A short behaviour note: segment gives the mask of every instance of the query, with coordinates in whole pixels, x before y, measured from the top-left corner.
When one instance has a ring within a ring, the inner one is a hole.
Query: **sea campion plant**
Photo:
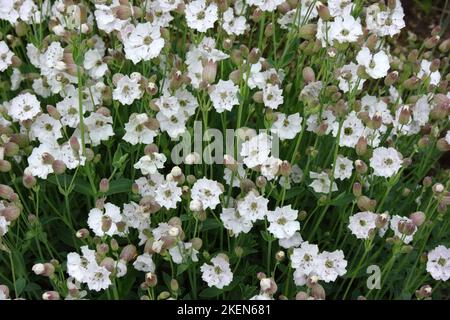
[[[448,74],[450,41],[438,25],[425,40],[405,29],[402,1],[327,0],[134,0],[0,0],[0,199],[0,299],[301,299],[448,299],[450,272],[450,205],[448,154],[450,143]]]

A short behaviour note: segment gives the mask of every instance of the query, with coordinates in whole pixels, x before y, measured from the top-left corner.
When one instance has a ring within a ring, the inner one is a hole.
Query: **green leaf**
[[[20,278],[16,280],[16,284],[17,296],[20,296],[21,294],[24,290],[27,284],[26,279],[24,278]]]
[[[80,177],[76,177],[73,184],[75,193],[76,192],[87,196],[93,196],[92,190],[89,183]],[[62,187],[66,186],[69,187],[73,177],[72,175],[62,174],[64,175],[55,176],[57,175],[52,175],[48,177],[47,181],[53,184],[58,185],[58,180]]]
[[[188,270],[189,266],[189,264],[184,263],[179,265],[178,264],[177,271],[177,276],[183,273],[187,270]]]
[[[352,194],[348,194],[345,192],[343,192],[335,198],[331,200],[330,199],[329,205],[338,207],[347,205],[353,201],[354,197]]]
[[[210,287],[201,291],[199,295],[200,297],[207,298],[215,297],[222,293],[222,290],[215,287]]]
[[[120,178],[118,179],[110,182],[109,191],[105,194],[107,195],[111,195],[121,193],[130,192],[133,183],[132,180],[124,178]]]
[[[205,220],[202,226],[201,230],[204,231],[216,229],[221,227],[222,225],[220,222],[215,219],[211,218],[210,218],[206,220]]]

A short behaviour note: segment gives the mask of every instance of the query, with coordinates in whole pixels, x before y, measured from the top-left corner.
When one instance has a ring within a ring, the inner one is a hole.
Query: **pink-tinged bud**
[[[18,144],[17,144],[13,142],[9,142],[4,145],[4,152],[5,156],[10,157],[12,157],[18,154],[20,149]]]
[[[360,210],[365,211],[374,211],[374,210],[376,206],[376,201],[367,197],[368,196],[361,196],[357,198],[357,205]]]
[[[177,292],[179,289],[179,285],[177,280],[175,279],[171,279],[170,284],[170,288],[172,292]]]
[[[4,172],[5,173],[10,171],[12,167],[11,168],[11,163],[9,161],[5,160],[0,160],[0,172]]]
[[[10,187],[6,185],[2,184],[0,184],[0,197],[4,199],[9,200],[12,195],[14,194],[14,190]]]
[[[418,50],[416,49],[414,49],[409,53],[407,58],[409,62],[413,63],[417,62],[417,61],[419,54]]]
[[[364,161],[357,159],[355,162],[355,167],[357,172],[361,174],[365,174],[367,172],[368,168]]]
[[[211,60],[208,60],[204,65],[202,75],[202,80],[206,82],[207,83],[211,84],[215,82],[215,80],[217,73],[217,63]]]
[[[298,300],[307,300],[309,299],[309,295],[305,292],[303,291],[301,291],[297,293],[295,299]]]
[[[434,59],[431,64],[430,67],[430,72],[433,72],[438,71],[441,63],[442,62],[438,59]]]
[[[292,171],[292,169],[291,165],[288,161],[284,160],[281,164],[279,170],[279,174],[286,177],[290,175]]]
[[[105,193],[108,192],[109,188],[109,180],[107,178],[103,178],[103,180],[102,178],[99,184],[99,190],[101,193]]]
[[[416,226],[418,227],[420,226],[425,222],[426,216],[424,212],[419,211],[417,212],[412,213],[409,217]]]
[[[137,252],[137,250],[135,246],[130,244],[130,245],[125,246],[122,250],[121,254],[120,255],[120,259],[125,260],[123,261],[129,262],[133,260],[136,256]]]
[[[148,155],[152,155],[154,153],[158,153],[159,150],[157,145],[152,143],[153,144],[146,145],[144,149],[144,154]]]
[[[397,82],[398,78],[399,75],[397,71],[392,71],[394,72],[390,72],[386,77],[384,81],[386,86],[391,86]]]
[[[401,107],[399,118],[399,123],[403,125],[405,125],[409,123],[411,119],[411,114],[410,109],[408,105],[404,105],[406,106]]]
[[[234,84],[239,84],[241,79],[241,74],[240,70],[235,70],[230,73],[229,78]]]
[[[274,32],[274,28],[272,23],[268,23],[265,28],[264,32],[264,36],[267,38],[268,38],[272,37]]]
[[[306,24],[302,26],[301,26],[298,31],[298,34],[300,38],[308,40],[312,40],[315,38],[317,31],[317,25],[315,24]]]
[[[426,149],[430,144],[430,140],[428,136],[423,136],[423,137],[419,139],[418,143],[418,147],[421,149]]]
[[[106,257],[101,261],[100,266],[105,267],[108,271],[113,272],[115,268],[116,262],[110,257]]]
[[[19,208],[14,205],[10,205],[4,208],[5,209],[0,210],[0,216],[3,216],[6,220],[10,222],[14,221],[19,217],[21,212],[20,208]]]
[[[0,285],[0,292],[2,292],[5,298],[8,299],[9,297],[9,288],[5,285]]]
[[[310,67],[305,67],[302,72],[303,78],[306,84],[308,84],[315,81],[315,75],[314,70]]]
[[[110,244],[111,250],[115,252],[118,251],[119,247],[119,245],[116,239],[111,239]]]
[[[421,83],[421,80],[415,76],[412,77],[408,79],[403,82],[403,87],[409,90],[414,90],[418,89]]]
[[[450,146],[447,142],[445,138],[441,138],[437,140],[436,146],[439,151],[444,152],[450,151]]]
[[[437,195],[442,193],[445,189],[444,185],[440,183],[435,183],[437,184],[434,184],[432,189],[435,194],[437,194]]]
[[[246,193],[247,193],[255,188],[255,185],[253,181],[249,179],[246,178],[241,180],[240,185],[241,189]]]
[[[225,50],[230,50],[232,48],[233,44],[233,40],[229,38],[227,38],[223,40],[222,45]]]
[[[277,286],[275,282],[272,278],[264,278],[260,280],[260,287],[263,292],[269,295],[271,295],[275,294],[277,290]]]
[[[60,160],[55,160],[52,164],[52,169],[53,167],[54,172],[56,175],[60,175],[64,173],[66,169],[66,166],[64,162]]]
[[[445,40],[439,45],[439,49],[441,53],[447,53],[450,49],[450,38]]]
[[[150,287],[154,287],[156,286],[158,281],[157,280],[157,275],[151,272],[147,272],[145,276],[145,283]]]
[[[316,9],[320,18],[324,21],[328,21],[332,19],[332,17],[329,10],[327,6],[325,6],[322,2],[318,1],[317,3],[316,1]]]
[[[53,156],[49,153],[45,152],[42,156],[42,160],[44,164],[48,164],[52,165],[55,160]]]
[[[413,234],[415,231],[417,227],[416,226],[412,221],[401,220],[398,224],[398,231],[403,234],[408,236]]]
[[[386,213],[382,213],[384,214],[378,214],[377,218],[376,219],[375,224],[378,229],[380,229],[384,228],[387,223],[388,223],[389,219],[389,215]]]
[[[78,140],[77,137],[73,136],[72,136],[69,141],[70,142],[70,146],[74,152],[78,153],[80,149],[80,145]]]
[[[266,186],[267,182],[267,179],[263,176],[258,176],[258,177],[255,182],[257,187],[261,189],[262,189]]]
[[[139,194],[139,188],[138,184],[134,183],[133,182],[131,189],[132,193],[136,195]]]
[[[51,105],[47,105],[47,111],[50,116],[56,120],[60,120],[61,119],[61,115],[57,109],[53,106]]]
[[[415,292],[417,298],[419,299],[423,299],[430,298],[432,294],[432,287],[429,285],[423,285],[420,289]]]
[[[442,30],[443,29],[439,26],[437,26],[433,28],[431,32],[431,36],[435,36],[440,34]]]
[[[88,230],[84,228],[79,230],[76,233],[76,237],[80,239],[84,239],[88,238],[90,234],[89,230]]]
[[[22,179],[23,184],[25,187],[25,188],[29,189],[33,188],[36,184],[37,183],[36,178],[30,175],[24,175]]]
[[[325,290],[324,289],[321,285],[317,283],[318,284],[313,285],[311,289],[311,296],[315,298],[313,299],[320,300],[325,300],[326,296]]]
[[[32,266],[32,271],[37,275],[42,275],[45,269],[45,268],[44,264],[40,263],[38,263]]]
[[[109,246],[105,243],[98,243],[96,246],[96,252],[101,256],[102,256],[106,255],[109,251]]]
[[[362,156],[367,153],[367,143],[368,145],[367,138],[363,136],[359,138],[355,148],[357,155]]]
[[[253,95],[252,97],[255,102],[261,104],[263,103],[263,92],[261,91],[256,91]]]
[[[108,216],[103,216],[102,219],[102,223],[101,228],[103,232],[108,232],[110,229],[112,225],[112,221],[111,218],[107,217]]]
[[[42,299],[45,300],[60,300],[60,296],[58,292],[54,291],[47,291],[42,294]]]
[[[254,64],[258,63],[261,57],[261,52],[258,48],[254,48],[249,52],[248,59],[249,63]]]
[[[258,273],[257,274],[257,279],[259,280],[263,280],[261,279],[267,278],[265,273],[264,272],[260,272]]]
[[[423,180],[422,183],[424,187],[430,187],[432,184],[432,178],[430,176],[426,176]]]
[[[424,43],[424,45],[427,49],[431,49],[435,47],[439,44],[440,38],[440,36],[438,35],[436,35],[426,39]]]
[[[132,11],[130,6],[128,5],[120,5],[113,8],[112,11],[115,17],[116,17],[121,20],[128,20],[132,15]]]
[[[360,183],[359,182],[355,182],[353,185],[353,193],[355,197],[358,197],[362,195],[362,187]]]

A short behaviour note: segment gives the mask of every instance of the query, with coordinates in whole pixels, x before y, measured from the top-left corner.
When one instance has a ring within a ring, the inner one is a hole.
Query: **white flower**
[[[80,249],[82,253],[81,257],[77,252],[72,252],[67,255],[67,273],[76,280],[80,282],[85,283],[87,279],[88,273],[88,266],[91,264],[97,265],[95,257],[95,251],[88,248],[88,246],[82,246]]]
[[[370,6],[366,9],[366,21],[367,29],[381,37],[386,36],[393,36],[401,31],[404,26],[405,28],[404,13],[400,0],[395,1],[396,6],[392,11],[389,7],[384,5],[382,11],[379,3],[376,3]]]
[[[412,234],[410,235],[406,235],[399,231],[399,223],[405,223],[412,224],[412,220],[407,217],[397,216],[399,215],[393,215],[390,221],[390,229],[394,231],[394,235],[400,239],[406,244],[410,243],[413,239],[414,235],[417,231],[417,227],[415,227]]]
[[[8,67],[8,66],[12,64],[12,58],[14,54],[10,50],[5,41],[0,41],[0,72],[1,72],[5,71]]]
[[[129,121],[125,125],[125,130],[126,132],[122,139],[133,145],[135,145],[139,143],[148,144],[152,143],[154,138],[157,136],[157,132],[152,130],[147,127],[150,119],[146,113],[139,114],[135,113],[130,115]]]
[[[246,217],[251,221],[254,222],[258,220],[263,220],[268,212],[268,204],[269,200],[261,196],[256,195],[255,193],[251,191],[240,201],[238,202],[237,207],[237,211],[242,215]]]
[[[338,276],[342,276],[346,274],[347,261],[346,261],[342,250],[337,250],[332,252],[325,251],[318,255],[316,261],[317,269],[316,269],[318,277],[326,283],[335,281]]]
[[[186,123],[187,119],[184,113],[180,112],[169,117],[163,114],[163,112],[158,112],[156,116],[160,126],[160,130],[167,133],[172,139],[176,139],[178,137],[186,131]]]
[[[205,0],[194,0],[186,5],[185,13],[187,24],[189,28],[194,29],[200,32],[205,32],[210,29],[214,27],[214,23],[218,20],[218,9],[217,5],[213,2],[208,5]]]
[[[41,114],[36,118],[31,126],[30,131],[30,138],[33,140],[37,138],[41,143],[44,143],[57,145],[57,139],[62,138],[61,130],[62,126],[60,122],[56,120],[47,114]]]
[[[155,152],[149,155],[145,155],[139,159],[137,163],[133,165],[135,169],[140,169],[143,175],[152,174],[154,174],[159,169],[164,168],[164,163],[165,163],[167,159],[165,155],[161,153],[157,153]]]
[[[133,266],[136,270],[144,272],[154,272],[155,270],[155,265],[152,258],[152,255],[148,253],[144,253],[144,254],[138,256],[133,264]]]
[[[336,159],[336,165],[334,171],[334,175],[336,179],[338,179],[343,180],[351,177],[352,176],[353,166],[353,162],[349,159],[341,155],[338,155]]]
[[[247,4],[251,6],[257,6],[260,10],[265,11],[271,12],[275,10],[277,6],[283,3],[283,0],[247,0]],[[303,6],[307,6],[308,8],[308,4],[305,3],[301,5]],[[309,2],[311,1],[307,0],[305,1]]]
[[[96,4],[94,13],[96,20],[98,29],[105,31],[106,33],[110,33],[115,30],[119,31],[129,22],[126,20],[122,20],[118,18],[114,15],[113,8],[119,5],[118,0],[115,5],[110,7],[106,5],[100,4]]]
[[[155,200],[159,205],[168,209],[172,208],[176,208],[177,203],[181,201],[182,188],[178,187],[176,182],[172,181],[167,181],[156,186],[155,195]]]
[[[428,253],[428,258],[427,262],[426,269],[431,275],[433,279],[437,280],[446,281],[450,279],[450,249],[442,245],[439,245]]]
[[[10,101],[10,105],[8,109],[8,114],[12,117],[14,121],[23,121],[32,119],[41,111],[40,104],[35,95],[29,93],[25,93],[17,96]]]
[[[282,90],[280,89],[278,85],[267,84],[264,88],[263,91],[263,101],[265,106],[272,109],[277,109],[279,105],[283,104],[284,99],[282,94]]]
[[[235,236],[241,233],[247,233],[252,229],[253,224],[248,215],[243,213],[239,209],[233,208],[223,208],[219,218],[222,220],[224,226],[227,230],[231,230]]]
[[[340,16],[345,16],[350,15],[354,7],[354,3],[350,0],[328,0],[327,5],[328,3],[328,8],[330,12],[331,16],[335,17]]]
[[[220,289],[228,285],[232,282],[233,278],[233,274],[230,268],[230,265],[228,261],[219,255],[211,259],[212,265],[205,263],[201,266],[200,270],[202,273],[202,278],[208,285],[210,287],[214,286]]]
[[[94,49],[90,49],[85,53],[84,60],[84,67],[88,72],[90,76],[94,79],[99,79],[103,77],[108,69],[108,68],[107,64],[102,61],[102,57],[98,50]]]
[[[271,132],[275,134],[282,140],[289,139],[293,139],[301,130],[301,125],[303,120],[298,113],[292,114],[288,116],[283,113],[277,113],[277,120],[273,123],[271,128]]]
[[[441,75],[439,71],[437,70],[433,72],[432,73],[430,69],[431,65],[431,62],[425,59],[421,61],[420,70],[417,75],[418,78],[423,79],[429,77],[430,81],[430,84],[436,85],[436,87],[439,83],[441,79]]]
[[[279,245],[284,248],[286,249],[293,248],[300,246],[303,241],[303,239],[300,234],[299,232],[295,232],[294,235],[288,238],[279,239]]]
[[[104,203],[104,209],[100,210],[101,209],[95,208],[91,209],[89,213],[87,222],[92,231],[98,236],[101,237],[105,235],[112,236],[116,234],[120,234],[117,228],[116,223],[121,222],[122,218],[120,208],[115,205],[111,203]],[[104,230],[105,220],[110,220],[110,226],[108,230]]]
[[[123,217],[128,227],[136,228],[140,231],[150,227],[150,223],[151,221],[149,213],[145,211],[145,208],[132,201],[130,203],[124,204],[123,211]]]
[[[94,112],[90,114],[90,116],[85,119],[84,123],[87,129],[88,129],[89,137],[93,146],[99,145],[101,141],[108,140],[110,136],[114,136],[113,128],[112,125],[113,121],[111,116],[106,116],[102,114]]]
[[[224,192],[218,182],[204,178],[201,178],[196,181],[192,187],[191,192],[191,196],[192,200],[196,200],[201,202],[203,206],[203,209],[211,208],[213,211],[220,202],[219,196]]]
[[[130,59],[135,64],[141,61],[147,61],[152,59],[158,56],[164,46],[164,39],[161,38],[160,30],[159,26],[148,22],[146,23],[139,23],[135,27],[124,41],[124,46],[125,54],[126,58]]]
[[[331,191],[330,190],[331,183],[329,175],[325,172],[318,173],[314,172],[310,172],[310,178],[315,180],[309,185],[309,186],[313,188],[316,193],[323,193],[327,194]],[[338,190],[337,186],[335,182],[333,182],[331,190],[332,192]]]
[[[315,271],[316,259],[318,258],[319,252],[318,246],[314,244],[311,244],[307,241],[301,243],[300,247],[294,249],[290,257],[291,261],[291,266],[303,274],[309,275],[311,272]]]
[[[383,147],[380,147],[373,150],[373,154],[370,160],[370,165],[374,171],[374,175],[377,176],[388,178],[396,174],[400,169],[402,165],[402,157],[400,153],[395,149],[391,147],[387,148]]]
[[[267,218],[270,223],[268,229],[273,235],[279,239],[288,238],[292,237],[295,233],[295,232],[300,230],[300,224],[297,220],[298,215],[298,211],[291,208],[291,205],[276,208],[274,211],[268,211]]]
[[[357,116],[356,111],[351,111],[347,116],[342,124],[340,134],[339,145],[342,146],[353,148],[355,147],[360,137],[364,135],[364,130],[365,128],[362,122]],[[332,134],[336,137],[339,131],[339,123],[336,122],[331,125],[333,125]]]
[[[367,74],[371,77],[375,79],[382,78],[386,76],[390,67],[389,59],[386,53],[382,50],[374,54],[372,54],[368,48],[364,47],[358,52],[356,59],[359,65],[364,66]]]
[[[348,64],[343,66],[340,70],[339,77],[338,76],[339,83],[339,87],[344,93],[355,90],[361,90],[366,80],[359,78],[357,74],[358,67],[355,63],[351,62]]]
[[[4,236],[8,231],[8,227],[10,223],[9,220],[8,222],[4,216],[0,216],[0,237]]]
[[[109,277],[111,273],[111,272],[106,269],[105,267],[97,265],[91,264],[89,264],[87,270],[87,275],[86,282],[90,290],[99,291],[106,289],[110,286],[112,282],[111,281]]]
[[[330,27],[329,37],[333,40],[335,40],[340,43],[351,42],[356,42],[358,38],[363,35],[362,27],[359,18],[357,19],[350,15],[343,16],[339,16],[335,18],[333,22],[331,22]]]
[[[267,160],[262,163],[260,168],[261,170],[261,174],[269,180],[269,181],[275,179],[279,171],[279,169],[283,161],[279,159],[271,156]]]
[[[372,231],[373,233],[376,229],[377,214],[369,211],[359,212],[349,217],[349,223],[348,227],[355,236],[359,239],[369,239]]]
[[[186,242],[178,241],[177,245],[169,249],[169,253],[171,256],[173,262],[177,264],[182,264],[180,263],[186,262],[190,260],[194,262],[198,262],[198,258],[197,256],[198,252],[197,250],[193,248],[193,246],[191,242]]]
[[[239,103],[237,96],[239,89],[231,80],[224,81],[219,79],[219,82],[214,86],[212,90],[209,94],[214,107],[219,114],[226,110],[230,112],[234,105],[238,105]]]
[[[241,149],[240,154],[243,158],[243,162],[247,167],[252,168],[263,164],[269,157],[271,151],[272,141],[270,136],[265,133],[260,133],[260,134],[243,143]]]
[[[232,8],[228,8],[223,14],[223,21],[222,26],[226,33],[230,35],[240,35],[244,34],[248,27],[248,26],[246,22],[246,18],[243,16],[235,16]]]
[[[55,159],[59,159],[59,150],[55,146],[51,146],[47,144],[40,144],[39,146],[34,148],[31,154],[27,159],[28,163],[28,167],[24,171],[25,174],[27,174],[44,179],[47,179],[48,174],[53,173],[52,163],[44,162],[43,158],[45,154],[49,154]]]
[[[56,104],[56,108],[61,116],[60,120],[63,125],[68,126],[72,128],[76,128],[78,126],[80,118],[79,115],[79,101],[78,96],[67,96],[61,101]],[[83,105],[83,110],[87,109]]]
[[[135,101],[133,100],[139,99],[143,96],[143,92],[141,88],[140,82],[143,77],[138,72],[134,72],[129,76],[126,75],[121,77],[117,83],[116,87],[113,91],[113,99],[118,101],[125,105],[130,105]]]

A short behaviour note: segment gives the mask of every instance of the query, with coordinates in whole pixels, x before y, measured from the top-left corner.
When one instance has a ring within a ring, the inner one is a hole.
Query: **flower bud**
[[[157,275],[151,272],[147,272],[145,276],[145,283],[150,287],[154,287],[156,286],[158,281],[157,280]]]
[[[0,216],[2,216],[9,222],[15,221],[20,215],[21,211],[21,209],[14,205],[10,205],[4,208],[5,209],[0,210]]]
[[[105,233],[109,231],[111,227],[113,222],[112,222],[111,218],[107,217],[108,216],[104,216],[102,217],[101,228],[104,233],[105,231]]]
[[[376,219],[375,224],[378,229],[380,229],[384,228],[387,223],[388,223],[389,219],[389,215],[386,213],[382,213],[384,214],[379,214]]]
[[[310,67],[305,67],[302,72],[303,78],[306,84],[308,84],[315,81],[315,75],[314,70]]]
[[[355,162],[355,167],[357,172],[361,174],[365,174],[367,172],[368,168],[364,161],[357,159]]]
[[[217,63],[212,60],[208,60],[205,64],[203,68],[202,76],[202,80],[210,84],[215,82],[215,80],[217,72]]]
[[[0,172],[4,172],[5,173],[10,171],[12,167],[11,168],[11,163],[9,161],[5,160],[0,160]]]
[[[102,178],[99,184],[99,190],[101,193],[105,193],[108,192],[109,188],[109,180],[107,178],[103,178],[103,180]]]
[[[120,255],[120,259],[125,260],[123,261],[129,262],[133,260],[136,256],[137,252],[137,250],[135,246],[131,244],[129,244],[123,248]]]
[[[5,156],[10,157],[12,157],[18,154],[20,149],[19,145],[15,143],[10,141],[11,142],[7,142],[4,146],[4,152]]]
[[[276,260],[280,262],[284,260],[285,256],[286,256],[284,251],[281,250],[277,252],[275,256]]]
[[[435,194],[439,194],[443,192],[445,189],[444,185],[440,183],[436,183],[437,184],[433,185],[433,188],[432,189]]]
[[[357,198],[357,205],[360,210],[365,211],[374,211],[374,210],[376,206],[376,200],[371,199],[366,196],[361,196]]]
[[[42,294],[42,299],[45,300],[60,300],[60,296],[58,292],[54,291],[47,291]]]
[[[362,195],[362,187],[360,183],[359,182],[355,182],[353,185],[353,195],[356,197],[358,197]]]
[[[398,231],[403,234],[408,236],[413,234],[416,229],[416,226],[412,221],[402,220],[398,222]]]
[[[419,299],[423,299],[431,297],[432,293],[432,287],[429,285],[423,285],[420,289],[415,292],[417,298]]]
[[[249,63],[254,64],[258,63],[261,57],[261,52],[258,48],[254,48],[249,52],[248,59]]]
[[[408,105],[404,105],[406,106],[401,107],[399,118],[399,123],[403,125],[405,125],[409,123],[411,119],[411,114],[410,109]]]
[[[438,35],[436,35],[426,39],[424,43],[424,45],[427,49],[431,49],[435,47],[439,44],[440,38],[440,36]]]
[[[450,146],[447,142],[445,138],[441,138],[437,140],[436,146],[439,151],[444,152],[450,151]]]
[[[421,83],[421,80],[415,76],[412,76],[412,77],[408,79],[403,82],[403,87],[406,89],[410,90],[414,90],[418,89]]]
[[[312,286],[311,291],[311,296],[315,298],[313,299],[320,300],[325,300],[326,296],[325,290],[324,289],[320,284],[316,283],[316,284]]]
[[[85,238],[89,237],[89,231],[86,229],[85,228],[78,230],[76,233],[76,237],[80,239],[87,239]]]
[[[426,216],[424,212],[419,211],[417,212],[412,213],[409,217],[412,221],[417,227],[421,226],[424,222],[426,218]]]
[[[367,146],[368,142],[366,137],[362,136],[358,139],[358,141],[355,148],[357,155],[362,156],[367,153]]]
[[[328,21],[332,19],[332,17],[329,10],[327,6],[325,6],[322,2],[318,1],[316,3],[316,9],[320,18],[324,21]]]
[[[313,40],[315,38],[317,31],[317,25],[315,24],[306,24],[302,26],[301,26],[298,31],[298,36],[303,39],[309,40]]]
[[[394,72],[390,72],[386,77],[384,81],[386,86],[390,87],[391,86],[396,83],[397,80],[399,75],[397,71],[392,71]]]
[[[61,160],[55,160],[52,164],[52,166],[53,170],[56,175],[60,175],[64,173],[66,169],[66,167],[65,163]]]
[[[445,54],[446,53],[450,50],[450,38],[449,38],[445,40],[439,45],[439,48],[440,52]]]

